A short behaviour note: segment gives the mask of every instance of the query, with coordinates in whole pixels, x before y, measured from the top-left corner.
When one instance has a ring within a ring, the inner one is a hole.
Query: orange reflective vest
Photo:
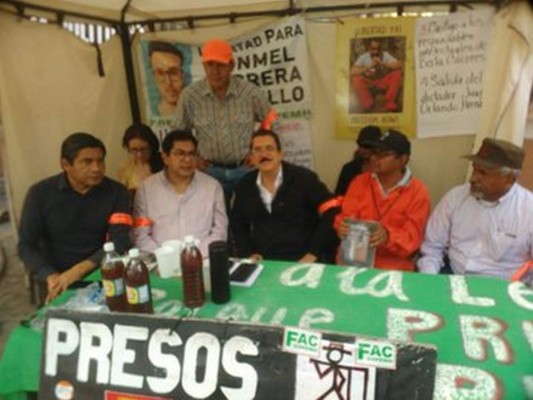
[[[430,213],[430,197],[427,189],[421,181],[412,177],[405,186],[396,187],[385,197],[377,180],[369,171],[359,175],[351,182],[343,202],[341,213],[336,216],[334,227],[338,227],[343,218],[349,217],[357,219],[380,222],[388,232],[388,241],[377,248],[375,263],[376,268],[394,270],[415,271],[415,264],[413,257],[417,252],[423,240],[425,227]]]

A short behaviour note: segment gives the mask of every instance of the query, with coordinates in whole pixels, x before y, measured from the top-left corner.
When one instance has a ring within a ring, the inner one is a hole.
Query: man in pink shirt
[[[162,146],[162,155],[165,166],[164,170],[144,180],[137,190],[134,205],[134,214],[135,220],[133,233],[135,245],[144,251],[152,251],[168,240],[181,240],[187,235],[191,235],[200,240],[200,249],[203,255],[207,257],[209,244],[214,241],[227,239],[228,222],[222,188],[215,179],[196,169],[197,142],[195,137],[188,131],[172,131],[164,138]]]

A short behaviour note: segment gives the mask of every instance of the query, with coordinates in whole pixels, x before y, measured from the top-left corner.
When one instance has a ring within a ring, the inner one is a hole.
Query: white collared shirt
[[[261,179],[261,174],[259,171],[256,181],[256,183],[259,189],[261,200],[270,214],[272,211],[272,203],[276,193],[279,188],[283,183],[283,179],[282,166],[280,166],[275,182],[274,187],[274,192],[272,193],[263,186]]]
[[[418,262],[419,270],[428,273],[438,273],[443,264],[443,254],[447,252],[455,274],[477,274],[508,279],[526,261],[533,259],[533,193],[515,183],[508,192],[496,202],[489,202],[477,199],[471,194],[469,184],[459,186],[449,191],[438,205],[430,217],[426,230],[425,238],[421,248],[422,256]]]

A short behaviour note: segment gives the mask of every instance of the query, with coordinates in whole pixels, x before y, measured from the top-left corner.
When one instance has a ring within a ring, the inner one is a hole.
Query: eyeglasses
[[[178,82],[182,79],[183,75],[183,73],[181,69],[177,67],[174,67],[166,70],[160,69],[155,69],[154,71],[154,75],[156,80],[162,82],[166,81],[167,77],[173,82]]]
[[[274,152],[278,150],[276,146],[272,145],[266,145],[268,146],[260,147],[252,147],[251,152],[255,154],[258,154],[264,152],[270,153]]]
[[[138,148],[129,148],[128,151],[129,153],[134,154],[146,154],[150,153],[150,148],[148,147],[140,147]]]
[[[193,158],[193,159],[196,157],[197,153],[195,150],[191,151],[175,150],[177,151],[173,151],[172,153],[179,158],[184,159],[188,157]]]

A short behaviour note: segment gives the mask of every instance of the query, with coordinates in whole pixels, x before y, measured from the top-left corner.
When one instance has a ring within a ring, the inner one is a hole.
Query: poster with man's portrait
[[[348,107],[350,114],[366,113],[390,113],[403,112],[403,87],[405,60],[405,37],[399,36],[390,37],[364,38],[355,38],[350,40],[350,76],[348,89],[350,94]]]
[[[184,88],[191,83],[192,79],[191,75],[192,55],[191,47],[180,43],[158,40],[140,40],[140,61],[145,99],[145,111],[149,124],[156,133],[166,133],[174,120],[176,115],[176,109],[180,95]]]
[[[366,125],[376,125],[383,129],[391,128],[399,130],[410,136],[415,136],[415,94],[414,87],[413,52],[414,18],[382,18],[360,19],[344,20],[342,24],[337,25],[337,71],[336,110],[337,136],[352,139],[356,138],[360,130]]]

